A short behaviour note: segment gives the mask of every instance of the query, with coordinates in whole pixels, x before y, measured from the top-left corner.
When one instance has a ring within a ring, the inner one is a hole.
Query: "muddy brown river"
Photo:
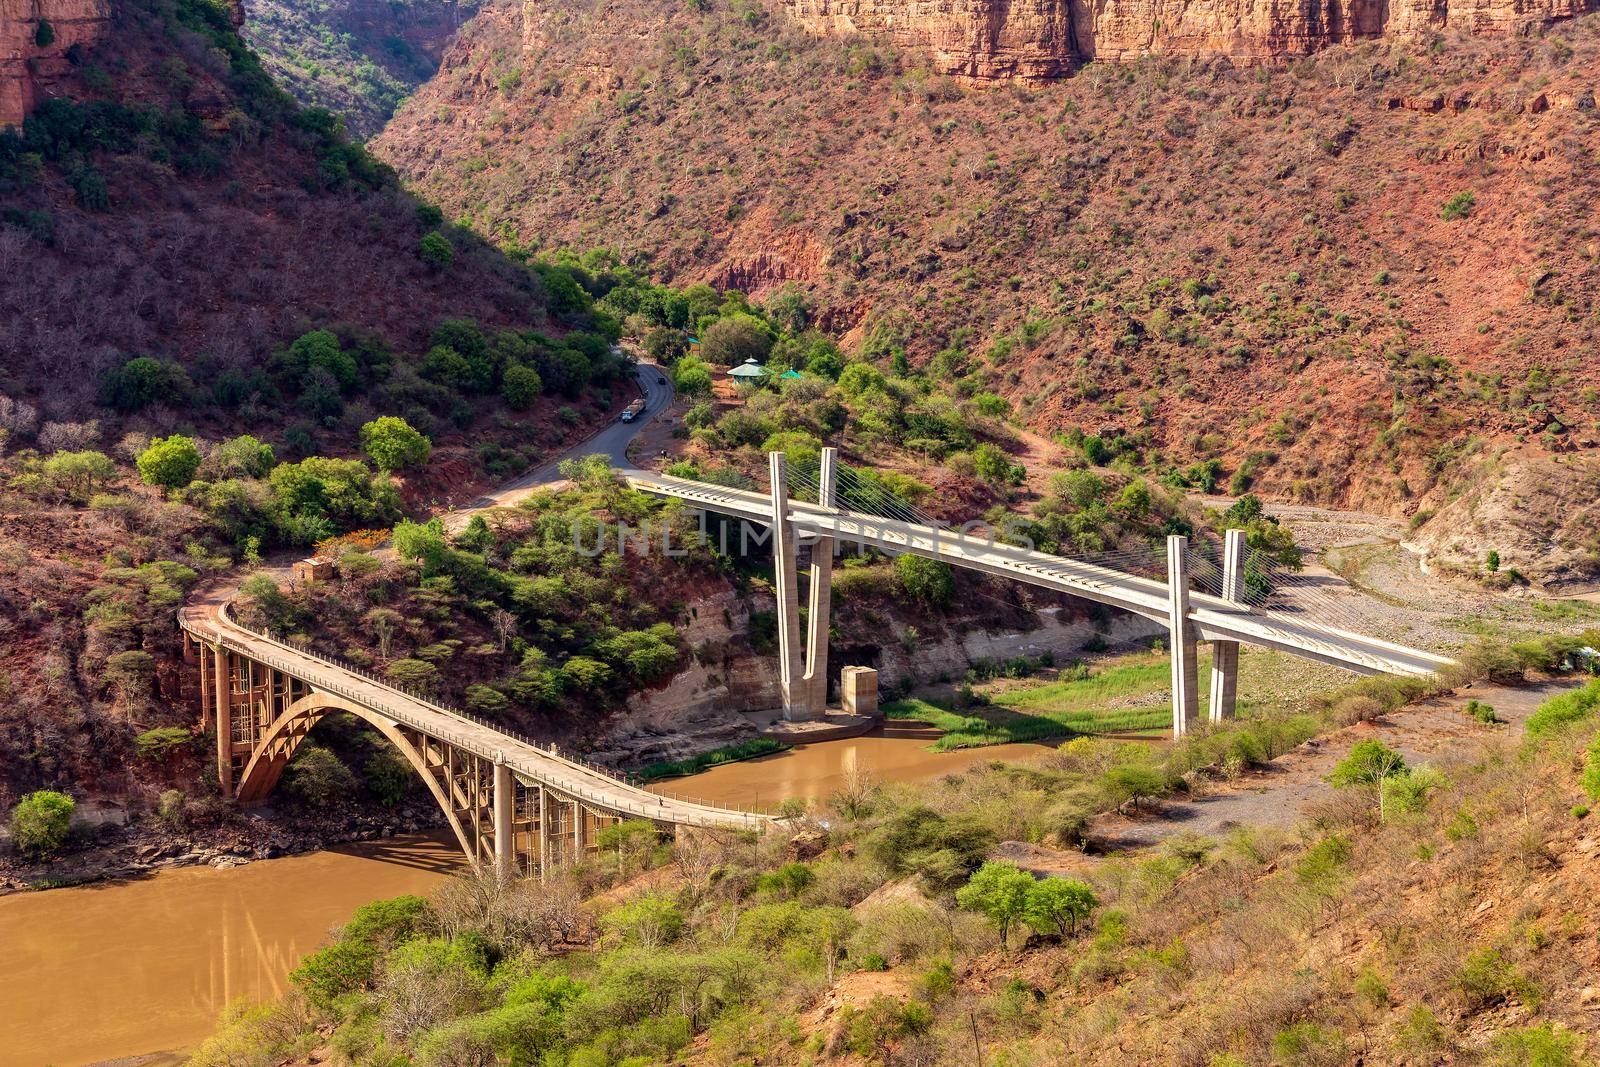
[[[460,861],[453,843],[440,838],[410,836],[222,870],[200,867],[159,872],[145,879],[0,897],[0,1062],[7,1067],[67,1067],[116,1060],[152,1065],[178,1064],[212,1030],[219,1012],[232,1000],[274,1000],[285,991],[287,973],[362,903],[406,893],[425,893],[444,880]],[[660,787],[705,802],[774,807],[790,797],[820,797],[859,775],[878,782],[927,778],[991,759],[1020,759],[1047,751],[1040,745],[1010,745],[937,754],[927,748],[938,733],[916,723],[893,723],[862,738],[796,747],[785,753],[716,768]]]

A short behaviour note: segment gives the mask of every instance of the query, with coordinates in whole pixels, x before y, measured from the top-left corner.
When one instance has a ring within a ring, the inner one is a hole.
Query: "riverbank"
[[[0,854],[0,897],[13,893],[89,885],[100,882],[143,878],[160,871],[201,866],[222,869],[244,866],[256,861],[308,854],[353,843],[382,841],[403,835],[438,832],[444,821],[432,799],[416,798],[390,809],[365,810],[349,807],[329,811],[283,810],[268,806],[245,809],[222,809],[209,821],[174,829],[147,815],[126,823],[104,822],[94,827],[75,827],[73,845],[45,862],[31,863],[12,849]]]

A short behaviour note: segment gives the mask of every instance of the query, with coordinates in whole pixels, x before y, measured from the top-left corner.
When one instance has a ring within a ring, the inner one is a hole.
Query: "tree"
[[[857,362],[844,367],[838,376],[838,383],[841,390],[846,396],[858,397],[885,389],[887,384],[883,373],[869,363]]]
[[[674,385],[679,393],[692,397],[708,397],[712,391],[712,376],[706,365],[694,357],[686,356],[679,360],[672,370]]]
[[[1333,785],[1340,788],[1356,786],[1372,788],[1378,795],[1380,820],[1385,815],[1387,790],[1383,787],[1386,780],[1406,772],[1404,756],[1375,739],[1355,742],[1346,758],[1336,765],[1328,780]]]
[[[41,859],[55,852],[64,844],[69,834],[75,803],[71,797],[59,792],[44,790],[24,796],[13,809],[10,820],[10,829],[13,841],[24,854],[34,859]]]
[[[984,863],[956,893],[957,903],[964,908],[981,912],[997,927],[1002,947],[1006,947],[1009,930],[1016,922],[1024,918],[1030,894],[1035,882],[1034,876],[1009,863],[991,861]]]
[[[383,416],[362,426],[360,433],[363,450],[379,469],[390,472],[424,463],[431,453],[432,446],[428,438],[412,427],[404,419],[394,416]]]
[[[359,379],[359,364],[354,352],[344,350],[338,335],[328,330],[314,330],[300,336],[287,349],[276,357],[285,370],[298,381],[302,389],[308,388],[313,372],[320,370],[331,376],[339,392],[347,392],[355,388]]]
[[[682,912],[673,902],[662,897],[650,895],[638,897],[618,907],[601,917],[600,924],[603,930],[619,943],[636,945],[648,949],[659,948],[674,941],[683,930],[686,921]]]
[[[543,384],[541,377],[535,369],[523,364],[514,364],[505,370],[502,377],[501,396],[513,410],[525,410],[532,406],[542,392]]]
[[[453,261],[455,252],[449,240],[437,231],[423,235],[419,247],[419,255],[424,264],[436,272],[441,272],[449,267]]]
[[[1101,781],[1102,787],[1117,808],[1131,802],[1136,809],[1140,800],[1146,797],[1159,796],[1167,791],[1166,776],[1154,768],[1135,766],[1118,766],[1107,771]]]
[[[154,728],[140,733],[135,739],[135,750],[141,758],[157,763],[165,761],[173,753],[188,746],[193,742],[195,735],[187,728],[175,726]]]
[[[215,472],[215,476],[223,478],[260,478],[266,476],[277,460],[272,447],[251,435],[241,435],[225,441],[216,447],[208,458],[207,469]]]
[[[136,649],[113,654],[106,659],[106,678],[113,683],[124,701],[136,700],[148,695],[150,683],[155,673],[155,658],[151,653]]]
[[[135,357],[105,375],[101,382],[101,402],[123,413],[132,413],[158,401],[173,404],[181,404],[191,385],[186,373],[176,364],[148,357]]]
[[[1338,787],[1362,785],[1375,786],[1385,778],[1401,773],[1405,768],[1404,758],[1396,751],[1387,747],[1380,741],[1368,739],[1356,742],[1345,759],[1335,767],[1329,778],[1330,783]]]
[[[57,452],[43,462],[41,469],[47,481],[66,497],[79,502],[87,502],[99,484],[109,481],[116,473],[116,465],[109,457],[98,451]]]
[[[705,330],[701,340],[701,356],[709,363],[725,366],[735,366],[751,359],[764,360],[773,346],[773,337],[766,325],[752,315],[737,313],[718,320]]]
[[[444,537],[442,523],[437,517],[424,523],[399,522],[393,529],[391,537],[396,552],[402,559],[421,561],[425,575],[441,570],[451,551]]]
[[[286,785],[290,792],[310,806],[323,808],[350,795],[356,787],[355,775],[331,751],[311,743],[303,743],[286,771]]]
[[[52,25],[48,20],[41,18],[37,23],[34,34],[34,44],[41,48],[49,47],[56,41],[56,35]]]
[[[248,599],[250,608],[260,616],[261,620],[269,630],[280,630],[285,628],[294,618],[294,608],[275,581],[265,574],[257,574],[245,581],[240,588],[241,594]]]
[[[894,566],[897,580],[907,596],[927,604],[940,607],[948,606],[955,593],[953,574],[950,565],[942,561],[930,559],[921,556],[906,554],[895,559]]]
[[[165,438],[157,438],[137,457],[136,464],[142,480],[147,484],[169,489],[183,488],[192,482],[200,466],[201,457],[193,438],[175,434]]]
[[[315,543],[343,530],[386,525],[399,512],[399,499],[393,484],[386,476],[377,476],[364,464],[358,461],[313,456],[296,463],[281,463],[271,471],[269,479],[275,498],[276,520],[285,539],[295,543]]]
[[[465,699],[469,708],[476,713],[487,718],[497,718],[508,706],[508,698],[501,692],[487,685],[475,684],[465,689]]]
[[[1079,925],[1088,919],[1098,905],[1098,901],[1090,886],[1082,881],[1052,877],[1036,881],[1029,889],[1023,918],[1031,928],[1041,933],[1075,934]]]
[[[389,680],[403,687],[413,689],[430,689],[437,681],[439,672],[435,665],[424,660],[413,658],[404,658],[391,663],[385,672]]]

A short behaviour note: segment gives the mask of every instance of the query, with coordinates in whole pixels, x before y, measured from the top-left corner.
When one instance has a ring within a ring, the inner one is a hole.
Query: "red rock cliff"
[[[0,126],[17,124],[71,65],[64,55],[74,44],[93,44],[105,30],[108,17],[107,0],[0,0]],[[41,23],[48,28],[41,33]]]
[[[1600,9],[1600,0],[784,0],[788,15],[812,32],[835,35],[857,34],[930,53],[937,71],[965,80],[1047,80],[1061,76],[1088,58],[1123,59],[1153,54],[1182,54],[1224,58],[1245,63],[1277,61],[1339,43],[1449,29],[1477,32],[1509,32]]]

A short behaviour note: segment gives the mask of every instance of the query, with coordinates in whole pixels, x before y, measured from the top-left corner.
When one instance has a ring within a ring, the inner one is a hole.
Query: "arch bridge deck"
[[[190,662],[199,670],[202,722],[216,728],[218,772],[225,792],[246,803],[262,800],[275,786],[300,742],[323,717],[341,711],[356,715],[381,732],[411,764],[442,808],[463,851],[476,864],[494,863],[501,869],[531,875],[597,850],[600,831],[623,820],[642,820],[664,827],[757,832],[773,822],[769,816],[656,795],[610,772],[385,683],[353,666],[330,660],[245,627],[233,618],[228,605],[236,590],[231,584],[219,584],[194,595],[178,614]]]

